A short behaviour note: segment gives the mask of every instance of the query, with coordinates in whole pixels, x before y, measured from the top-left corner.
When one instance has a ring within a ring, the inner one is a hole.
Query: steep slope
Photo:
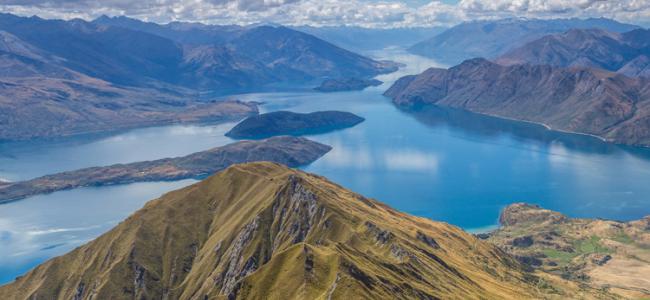
[[[190,178],[204,178],[233,164],[256,161],[270,161],[294,167],[303,166],[313,162],[331,150],[331,147],[304,138],[290,137],[275,137],[258,141],[243,141],[190,154],[182,157],[166,158],[156,160],[87,168],[48,175],[26,181],[14,182],[5,185],[0,182],[0,203],[24,198],[34,195],[81,187],[115,185],[147,181],[155,181],[178,180]]]
[[[647,78],[631,78],[618,74],[593,69],[575,68],[558,68],[542,65],[522,65],[504,66],[481,59],[472,59],[450,69],[430,69],[416,76],[406,76],[397,81],[385,94],[393,99],[394,103],[400,106],[414,108],[424,105],[439,105],[460,108],[479,113],[540,123],[559,130],[591,134],[619,143],[639,145],[650,145],[650,86]]]
[[[234,166],[199,183],[170,193],[150,202],[112,230],[89,243],[39,266],[10,284],[0,287],[0,298],[63,299],[234,299],[365,299],[506,298],[519,299],[541,297],[549,284],[539,285],[539,278],[523,272],[512,258],[496,248],[453,226],[403,214],[375,201],[353,193],[320,177],[270,163],[253,163]]]
[[[260,26],[245,31],[236,39],[229,42],[226,46],[237,52],[257,60],[276,72],[291,80],[296,80],[301,78],[340,77],[367,77],[382,73],[387,73],[397,70],[397,65],[389,62],[379,62],[335,46],[314,36],[284,27]]]
[[[509,206],[503,211],[500,218],[501,228],[485,237],[533,268],[570,278],[598,288],[608,287],[611,291],[631,299],[641,299],[650,297],[650,279],[645,275],[650,273],[650,215],[640,220],[624,222],[596,219],[584,219],[570,218],[562,214],[524,203],[517,203]]]
[[[650,50],[648,46],[650,38],[650,30],[638,29],[633,32],[620,34],[597,29],[574,29],[561,34],[550,35],[528,43],[518,48],[512,50],[497,59],[497,62],[505,64],[520,64],[524,63],[539,64],[546,64],[563,67],[576,66],[600,68],[611,71],[621,71],[624,75],[633,76],[642,74],[648,63],[647,55],[650,56]]]
[[[507,19],[492,21],[480,21],[463,23],[453,27],[429,39],[416,44],[409,48],[411,53],[433,58],[441,62],[451,65],[458,64],[464,60],[477,57],[494,58],[514,48],[549,34],[563,32],[573,28],[598,28],[615,32],[625,32],[639,27],[632,25],[624,24],[608,19],[601,18],[599,19],[552,19],[548,20],[530,19]]]
[[[61,63],[66,67],[89,76],[102,79],[109,82],[128,85],[139,85],[150,84],[152,80],[156,80],[171,83],[175,81],[177,72],[177,67],[182,60],[183,54],[182,48],[170,40],[151,34],[118,27],[101,26],[77,19],[68,21],[56,20],[47,20],[36,17],[27,18],[6,14],[0,14],[0,29],[8,32],[42,50],[64,59]]]

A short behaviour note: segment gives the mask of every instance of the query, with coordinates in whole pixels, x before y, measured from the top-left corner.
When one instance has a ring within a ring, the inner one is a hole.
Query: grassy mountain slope
[[[8,285],[0,287],[0,299],[216,299],[234,298],[251,299],[434,299],[438,298],[479,299],[509,298],[514,299],[539,298],[551,292],[564,293],[570,290],[551,289],[548,282],[524,272],[513,258],[497,248],[453,226],[408,215],[349,191],[320,177],[270,163],[250,163],[231,167],[199,183],[167,194],[151,202],[107,233],[65,255],[50,260]],[[555,294],[559,297],[576,294]]]

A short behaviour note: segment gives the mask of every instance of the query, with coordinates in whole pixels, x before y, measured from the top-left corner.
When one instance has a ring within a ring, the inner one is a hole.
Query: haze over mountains
[[[520,64],[524,63],[539,64],[545,64],[563,67],[570,67],[574,66],[596,68],[617,72],[630,76],[650,76],[650,29],[637,29],[622,33],[612,32],[599,29],[573,29],[564,33],[549,35],[541,38],[509,51],[495,61],[505,64]]]
[[[350,26],[328,26],[324,27],[304,26],[291,27],[291,28],[311,34],[346,49],[357,51],[379,50],[391,47],[403,47],[415,44],[431,37],[444,31],[447,27],[391,28],[384,29],[378,28],[366,28]]]
[[[410,52],[435,59],[440,62],[450,65],[455,65],[467,59],[479,57],[490,59],[494,58],[514,48],[549,34],[564,32],[571,29],[597,28],[615,32],[624,32],[639,28],[638,26],[622,23],[609,19],[602,18],[582,19],[551,19],[547,20],[533,19],[514,19],[492,20],[461,23],[431,38],[418,43],[409,48]]]
[[[100,18],[92,22],[76,19],[68,21],[21,17],[0,13],[0,76],[2,92],[0,96],[0,139],[16,139],[57,136],[171,123],[238,119],[256,112],[254,105],[232,102],[225,107],[223,103],[197,102],[199,90],[222,94],[245,90],[259,90],[273,84],[286,84],[299,85],[326,77],[352,76],[365,78],[395,70],[397,66],[388,62],[379,62],[343,49],[310,35],[283,27],[260,26],[256,27],[216,26],[188,23],[154,24],[126,18]]]

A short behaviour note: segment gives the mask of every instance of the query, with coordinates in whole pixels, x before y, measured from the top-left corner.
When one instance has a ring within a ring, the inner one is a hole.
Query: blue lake
[[[488,230],[496,225],[499,212],[505,205],[515,202],[530,202],[577,217],[597,217],[624,220],[639,218],[650,213],[650,150],[613,145],[591,137],[553,132],[536,125],[493,118],[455,110],[432,108],[415,112],[401,112],[382,93],[397,77],[418,72],[436,63],[394,51],[384,51],[376,56],[406,63],[407,67],[396,73],[378,77],[386,84],[362,91],[324,94],[306,91],[246,94],[225,97],[263,102],[262,111],[285,110],[304,112],[329,109],[349,111],[365,117],[366,121],[350,129],[308,137],[333,146],[333,150],[321,159],[302,169],[322,175],[361,194],[378,199],[406,212],[451,223],[472,231]],[[108,230],[146,202],[166,192],[195,182],[187,179],[179,182],[140,183],[121,186],[79,189],[38,196],[0,206],[0,282],[7,282],[44,260],[62,254]],[[183,155],[233,142],[223,135],[234,123],[211,126],[171,126],[141,129],[104,136],[81,137],[52,141],[9,143],[0,144],[0,179],[20,180],[70,169]]]

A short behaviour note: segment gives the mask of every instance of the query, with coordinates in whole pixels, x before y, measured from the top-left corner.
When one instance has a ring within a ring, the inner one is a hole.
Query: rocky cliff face
[[[520,65],[504,66],[482,59],[472,59],[450,69],[430,69],[416,76],[407,76],[397,81],[385,94],[393,99],[395,104],[403,107],[414,108],[424,105],[439,105],[465,109],[470,111],[497,116],[541,123],[554,129],[595,135],[619,143],[639,145],[650,145],[650,86],[647,78],[631,78],[619,74],[587,68],[561,68],[543,65]]]
[[[69,253],[46,262],[10,284],[0,287],[0,299],[216,299],[221,298],[262,299],[368,299],[507,298],[517,299],[542,297],[550,286],[548,280],[542,285],[537,277],[523,272],[517,262],[500,250],[453,226],[403,214],[383,204],[348,191],[320,177],[270,163],[251,163],[232,167],[197,184],[167,194],[149,203],[113,229],[95,240]],[[571,291],[554,289],[554,294]]]

